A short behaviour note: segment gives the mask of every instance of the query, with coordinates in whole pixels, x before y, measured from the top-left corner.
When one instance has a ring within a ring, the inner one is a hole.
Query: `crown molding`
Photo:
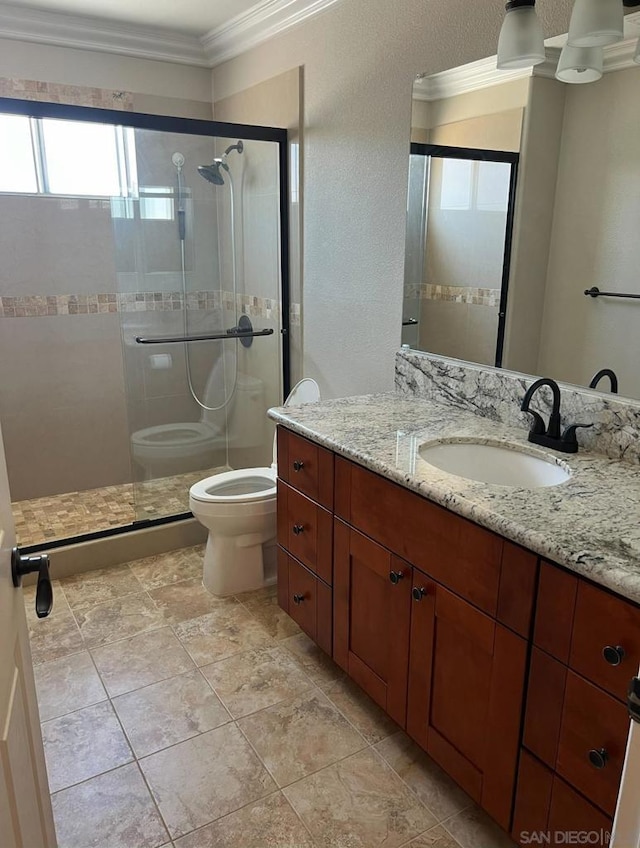
[[[214,67],[274,37],[324,11],[341,0],[262,0],[256,6],[203,36],[200,40],[210,65]]]
[[[491,57],[418,80],[414,83],[413,99],[430,102],[502,84],[518,79],[527,78],[531,76],[554,79],[561,50],[560,46],[546,46],[546,62],[534,67],[511,71],[498,70],[496,66],[496,56]],[[637,44],[638,35],[604,48],[604,74],[632,68],[638,69],[638,65],[633,61]],[[640,25],[640,12],[636,20]]]
[[[493,56],[456,68],[441,72],[422,79],[414,84],[414,99],[426,101],[438,100],[486,88],[520,79],[527,78],[532,75],[532,67],[504,71],[498,70],[496,66],[496,56]]]
[[[185,35],[152,28],[126,25],[95,18],[32,9],[0,3],[0,37],[8,39],[79,49],[88,50],[189,65],[207,67],[211,66],[199,39]]]
[[[250,49],[322,12],[341,0],[261,0],[254,7],[200,37],[186,35],[156,28],[130,25],[103,19],[34,9],[0,3],[0,38],[71,48],[96,51],[147,59],[211,68]]]

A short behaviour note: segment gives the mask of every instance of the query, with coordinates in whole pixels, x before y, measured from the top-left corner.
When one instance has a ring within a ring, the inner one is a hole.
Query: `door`
[[[631,724],[631,729],[628,741],[626,757],[619,797],[612,841],[612,848],[640,848],[640,806],[637,801],[640,794],[640,671],[639,676],[633,680],[630,688],[629,701],[630,711],[634,718]]]
[[[505,829],[509,829],[518,753],[526,660],[526,642],[488,616],[414,569],[412,596],[407,732]]]
[[[400,726],[405,727],[411,585],[411,567],[386,549],[336,519],[334,527],[334,659]]]
[[[2,441],[0,436],[0,836],[2,848],[54,848],[56,841],[46,772],[22,590],[14,588],[11,576],[10,556],[15,539]]]

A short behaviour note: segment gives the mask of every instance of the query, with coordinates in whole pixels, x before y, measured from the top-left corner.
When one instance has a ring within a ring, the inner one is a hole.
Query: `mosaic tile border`
[[[119,293],[5,296],[0,297],[0,318],[28,318],[94,314],[181,310],[185,307],[182,292],[157,292]],[[215,291],[188,292],[186,302],[186,310],[234,310],[234,295],[230,292]],[[235,306],[238,311],[253,317],[278,318],[280,314],[279,300],[241,294],[236,297]],[[296,306],[299,324],[300,304],[292,304],[292,316]]]
[[[441,285],[422,283],[424,284],[409,284],[404,287],[404,298],[413,297],[444,302],[453,302],[494,307],[499,307],[501,290],[484,287],[455,286]]]
[[[125,91],[112,90],[74,85],[68,85],[44,81],[16,78],[0,77],[0,96],[9,98],[84,106],[122,111],[133,111],[133,93]]]

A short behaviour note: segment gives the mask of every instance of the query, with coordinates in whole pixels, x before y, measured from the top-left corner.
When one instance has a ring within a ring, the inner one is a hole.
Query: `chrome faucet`
[[[586,425],[580,424],[570,425],[561,435],[561,416],[560,412],[561,400],[560,388],[556,382],[549,378],[541,378],[533,383],[527,391],[522,402],[521,410],[533,416],[533,422],[528,437],[529,441],[536,444],[566,453],[576,453],[579,447],[576,436],[577,428],[591,428],[593,424]],[[537,391],[544,386],[550,387],[553,397],[552,409],[547,428],[541,415],[529,408],[531,400]]]

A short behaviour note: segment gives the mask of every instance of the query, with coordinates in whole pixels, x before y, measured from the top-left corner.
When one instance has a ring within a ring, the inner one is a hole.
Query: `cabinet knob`
[[[300,460],[295,460],[293,463],[293,468],[295,472],[297,472],[301,471],[304,467],[304,462]]]
[[[607,646],[602,650],[602,655],[608,664],[614,667],[619,666],[623,661],[625,657],[625,649],[621,646]]]
[[[304,600],[304,595],[300,594],[294,594],[293,599],[293,600],[296,605],[300,605]]]
[[[389,577],[391,584],[397,585],[404,577],[404,573],[401,571],[391,571]]]
[[[588,755],[591,765],[598,770],[604,769],[608,761],[609,757],[607,750],[603,748],[598,750],[594,749],[590,750]]]
[[[412,596],[414,601],[420,602],[424,596],[427,595],[427,589],[423,587],[414,587],[412,591]]]
[[[304,529],[304,526],[299,524],[295,524],[292,529],[294,534],[294,535],[298,536],[303,533]]]

